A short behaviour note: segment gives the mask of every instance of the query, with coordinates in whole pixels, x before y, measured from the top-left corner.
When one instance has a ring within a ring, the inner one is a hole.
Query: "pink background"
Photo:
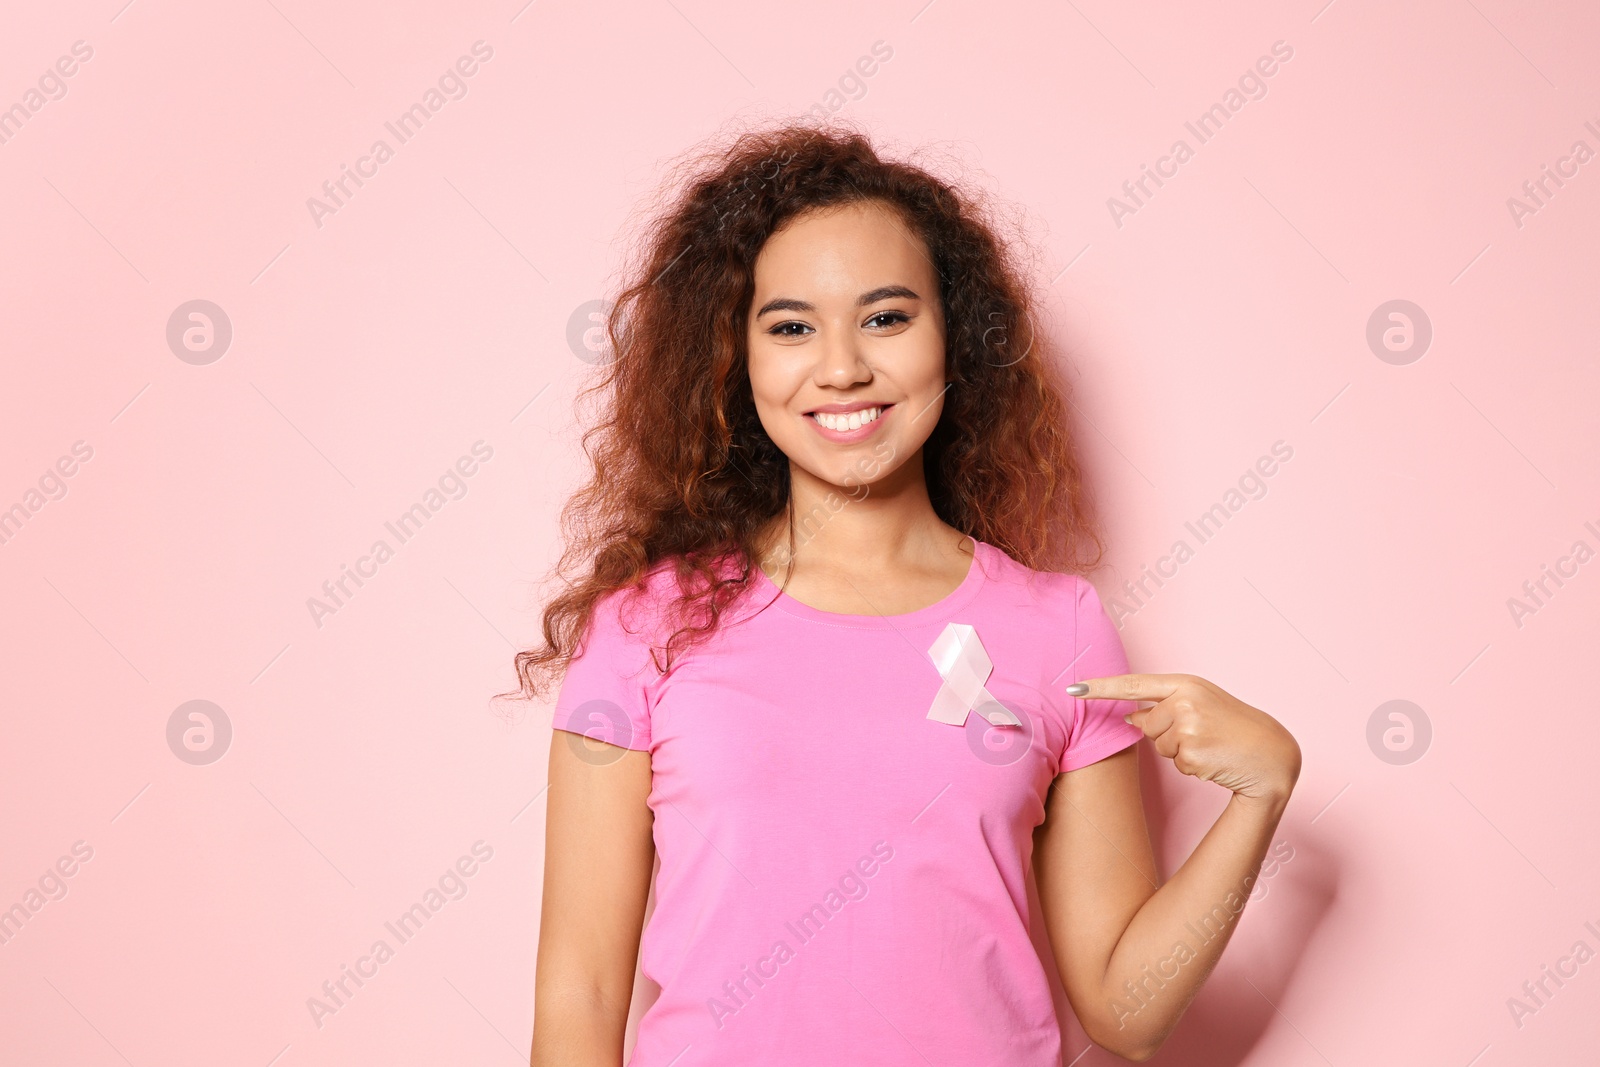
[[[1275,870],[1160,1064],[1569,1063],[1592,1057],[1600,962],[1590,962],[1519,1026],[1506,1002],[1600,926],[1600,868],[1593,845],[1594,662],[1600,562],[1589,561],[1518,625],[1506,602],[1580,540],[1600,550],[1595,287],[1600,161],[1588,162],[1520,226],[1506,202],[1581,139],[1600,150],[1600,9],[1506,1],[1125,6],[820,3],[764,9],[723,3],[342,5],[277,0],[231,5],[112,1],[16,7],[0,36],[0,107],[18,103],[80,39],[94,52],[0,147],[6,388],[0,396],[0,506],[28,513],[0,549],[6,743],[0,751],[0,909],[19,903],[78,841],[93,853],[0,949],[6,1064],[404,1064],[525,1062],[532,1020],[549,708],[508,726],[488,697],[509,685],[512,648],[534,640],[559,503],[579,475],[573,395],[593,368],[566,339],[574,312],[608,293],[630,211],[654,189],[661,163],[724,124],[803,113],[881,40],[894,54],[835,102],[897,150],[918,146],[1024,209],[1052,295],[1053,333],[1075,360],[1086,451],[1109,516],[1110,564],[1092,577],[1108,599],[1185,537],[1196,553],[1123,623],[1135,669],[1199,673],[1281,719],[1302,742],[1306,769],[1276,839],[1293,857]],[[479,840],[493,857],[320,1028],[306,1005]],[[494,55],[319,228],[307,205],[477,42]],[[306,603],[358,557],[480,440],[493,455],[320,626]],[[1146,752],[1151,815],[1169,874],[1219,812],[1224,796]],[[1368,317],[1396,298],[1423,308],[1434,334],[1422,358],[1397,366],[1367,345]],[[233,731],[222,759],[194,766],[168,745],[174,709],[197,698],[221,707]],[[232,344],[210,363],[180,360],[166,338],[169,317],[197,298],[226,312]],[[1423,758],[1391,764],[1368,741],[1368,720],[1391,699],[1420,706],[1433,730]],[[1280,439],[1294,454],[1203,546],[1185,529]],[[1294,53],[1205,145],[1184,130],[1279,40]],[[1118,226],[1106,202],[1183,136],[1196,154]],[[51,499],[27,496],[79,440],[92,451]],[[1086,1047],[1069,1018],[1067,1061]]]

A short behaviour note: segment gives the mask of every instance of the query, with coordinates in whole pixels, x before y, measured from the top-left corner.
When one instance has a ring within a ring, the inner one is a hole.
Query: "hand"
[[[1160,754],[1172,760],[1179,772],[1222,785],[1249,800],[1284,801],[1292,790],[1301,769],[1301,752],[1293,736],[1273,717],[1241,701],[1203,678],[1181,674],[1127,674],[1086,680],[1067,687],[1068,694],[1083,698],[1157,702],[1153,707],[1133,710],[1124,720],[1142,729]]]

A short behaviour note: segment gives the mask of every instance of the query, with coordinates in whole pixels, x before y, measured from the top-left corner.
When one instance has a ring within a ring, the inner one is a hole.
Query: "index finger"
[[[1168,674],[1130,674],[1087,679],[1067,686],[1065,690],[1067,694],[1084,699],[1103,699],[1141,701],[1160,701],[1172,695],[1187,676]]]

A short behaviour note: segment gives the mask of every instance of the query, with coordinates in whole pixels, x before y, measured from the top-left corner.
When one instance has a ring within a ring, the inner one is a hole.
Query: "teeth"
[[[872,407],[847,414],[815,412],[812,416],[824,427],[838,431],[847,431],[854,430],[877,419],[882,413],[882,407]]]

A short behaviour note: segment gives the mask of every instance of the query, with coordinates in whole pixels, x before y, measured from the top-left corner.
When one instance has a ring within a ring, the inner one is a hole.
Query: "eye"
[[[895,325],[910,321],[910,317],[905,313],[897,311],[886,311],[875,314],[867,320],[869,325],[879,320],[889,319],[883,326]]]
[[[767,331],[770,334],[778,336],[800,336],[800,334],[786,331],[788,327],[800,327],[809,330],[810,328],[807,324],[794,320],[791,320],[779,323]]]

